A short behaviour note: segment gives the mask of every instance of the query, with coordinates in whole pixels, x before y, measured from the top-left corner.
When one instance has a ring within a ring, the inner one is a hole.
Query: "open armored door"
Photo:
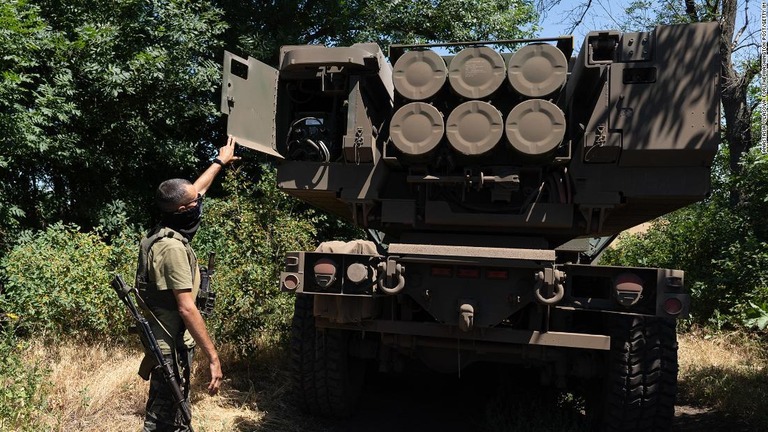
[[[220,111],[228,116],[227,132],[236,139],[237,143],[249,148],[277,157],[284,158],[276,150],[275,120],[278,71],[273,68],[250,57],[246,60],[229,52],[224,52],[223,83]]]

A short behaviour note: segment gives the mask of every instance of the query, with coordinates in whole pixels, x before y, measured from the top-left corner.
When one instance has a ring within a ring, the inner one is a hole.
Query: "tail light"
[[[681,300],[675,297],[670,297],[665,300],[663,304],[663,308],[666,313],[670,315],[677,315],[681,313],[683,309],[683,304]]]
[[[431,269],[431,275],[435,277],[452,277],[453,275],[453,271],[451,267],[437,266],[433,266]]]
[[[504,270],[494,269],[492,270],[490,269],[486,271],[486,277],[487,279],[496,280],[506,280],[509,278],[509,274],[508,270]]]
[[[335,262],[327,258],[322,258],[317,260],[313,268],[314,272],[315,281],[320,288],[326,289],[335,283],[337,268]]]
[[[457,277],[462,278],[479,278],[480,276],[480,270],[477,268],[468,268],[464,267],[466,268],[458,268],[456,274]]]
[[[639,301],[642,296],[643,288],[643,280],[638,275],[631,273],[621,273],[614,280],[614,296],[618,303],[625,307],[629,307],[635,305]]]

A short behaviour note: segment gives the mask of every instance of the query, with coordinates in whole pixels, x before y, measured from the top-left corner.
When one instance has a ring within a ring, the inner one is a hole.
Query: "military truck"
[[[291,350],[297,395],[308,412],[332,417],[352,413],[368,363],[375,362],[382,371],[397,371],[408,360],[417,359],[436,371],[455,374],[474,362],[486,361],[539,371],[542,385],[582,389],[595,430],[669,430],[674,412],[677,372],[676,319],[687,316],[690,304],[682,270],[594,265],[599,253],[617,233],[706,197],[710,189],[710,169],[719,143],[719,29],[717,23],[658,26],[646,32],[593,31],[586,36],[576,56],[572,37],[391,46],[387,57],[376,44],[366,43],[345,47],[283,46],[276,69],[252,59],[225,53],[221,111],[228,115],[228,131],[240,144],[278,158],[277,183],[282,191],[366,230],[369,240],[323,243],[317,250],[288,252],[279,283],[282,290],[296,294]]]

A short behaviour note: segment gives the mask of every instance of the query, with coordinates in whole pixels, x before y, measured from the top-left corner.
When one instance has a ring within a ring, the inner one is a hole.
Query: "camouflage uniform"
[[[186,400],[189,400],[190,367],[195,344],[178,312],[177,304],[172,289],[192,289],[192,294],[196,297],[200,284],[200,275],[196,257],[187,240],[177,232],[168,228],[161,228],[142,240],[137,275],[137,284],[140,294],[146,303],[153,318],[149,320],[152,330],[165,357],[172,360],[176,367],[176,376]],[[172,395],[151,353],[146,353],[139,369],[139,375],[146,380],[150,379],[150,386],[143,432],[184,432],[194,430],[189,426],[184,425],[179,407],[174,403]]]
[[[159,369],[154,369],[151,374],[149,396],[146,406],[146,413],[143,432],[193,432],[193,427],[184,425],[180,409],[174,402],[173,397]],[[186,400],[189,401],[190,366],[192,362],[193,348],[185,352],[178,351],[179,363],[180,378],[179,382]]]

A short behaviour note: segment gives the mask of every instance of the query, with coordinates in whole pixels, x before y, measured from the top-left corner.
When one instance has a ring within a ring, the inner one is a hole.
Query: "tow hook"
[[[460,305],[459,312],[459,326],[460,330],[466,332],[470,331],[473,327],[474,309],[473,305],[466,303]]]
[[[549,306],[556,304],[562,300],[564,296],[564,288],[563,284],[565,280],[565,273],[559,270],[550,268],[546,268],[542,271],[535,273],[536,284],[535,282],[534,293],[537,301],[541,304]]]
[[[405,286],[405,279],[403,275],[405,269],[401,264],[395,263],[397,262],[389,257],[386,262],[381,262],[379,265],[379,270],[382,275],[378,282],[378,287],[385,293],[391,295],[398,294]]]

